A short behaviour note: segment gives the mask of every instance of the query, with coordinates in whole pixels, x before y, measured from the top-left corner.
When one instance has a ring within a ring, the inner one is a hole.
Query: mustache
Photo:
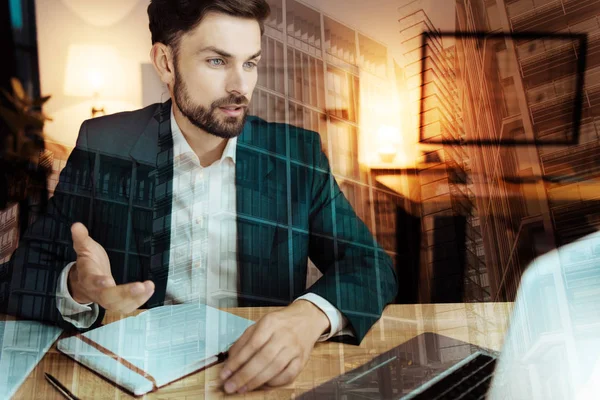
[[[249,100],[244,96],[229,95],[228,97],[214,101],[211,106],[214,109],[222,106],[234,104],[240,106],[248,106],[249,102]]]

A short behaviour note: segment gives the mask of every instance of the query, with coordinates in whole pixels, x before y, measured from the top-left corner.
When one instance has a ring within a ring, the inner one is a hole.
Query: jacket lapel
[[[242,133],[238,139],[236,154],[236,183],[238,279],[238,305],[243,307],[270,303],[270,299],[275,298],[274,293],[270,288],[279,286],[280,282],[275,282],[274,276],[270,276],[270,263],[277,231],[284,226],[287,230],[287,192],[285,162],[265,151],[265,145],[258,142],[268,134],[262,129],[268,125],[254,117],[249,117]]]
[[[170,258],[170,235],[172,204],[173,170],[173,145],[170,120],[171,100],[158,105],[152,117],[130,152],[130,156],[137,162],[137,169],[142,165],[150,166],[151,171],[148,177],[152,184],[151,203],[152,210],[139,213],[131,218],[136,244],[140,257],[138,258],[142,279],[151,279],[155,285],[155,291],[144,307],[155,307],[164,303]],[[143,255],[148,253],[149,243],[149,257]]]

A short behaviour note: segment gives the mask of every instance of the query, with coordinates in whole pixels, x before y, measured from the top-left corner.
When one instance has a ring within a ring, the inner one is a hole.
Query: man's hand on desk
[[[71,226],[74,250],[78,254],[76,263],[69,272],[68,281],[68,290],[74,300],[81,304],[96,303],[109,311],[124,313],[129,313],[137,309],[149,299],[155,290],[153,281],[137,282],[117,286],[112,276],[109,258],[104,248],[90,237],[87,229],[82,223],[76,223]]]
[[[330,326],[329,320],[323,312],[309,301],[299,300],[279,311],[273,312],[266,315],[248,329],[229,350],[229,355],[223,367],[221,378],[224,382],[224,390],[229,393],[250,391],[263,385],[278,386],[292,382],[305,366],[315,344],[321,335],[329,330]]]

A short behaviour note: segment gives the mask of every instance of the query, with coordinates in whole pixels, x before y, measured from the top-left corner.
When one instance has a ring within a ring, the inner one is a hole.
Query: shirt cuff
[[[56,297],[56,303],[59,311],[64,320],[74,325],[75,327],[83,329],[87,328],[93,324],[99,315],[99,309],[98,305],[94,303],[80,304],[73,299],[68,290],[68,279],[69,273],[75,262],[71,262],[64,268],[59,277],[57,286]]]
[[[328,301],[319,295],[312,293],[308,293],[304,295],[294,300],[294,301],[303,300],[309,301],[321,310],[327,317],[330,323],[330,331],[320,336],[318,340],[320,342],[325,341],[335,336],[346,335],[354,336],[350,329],[345,329],[348,323],[347,318],[343,316],[343,314]]]

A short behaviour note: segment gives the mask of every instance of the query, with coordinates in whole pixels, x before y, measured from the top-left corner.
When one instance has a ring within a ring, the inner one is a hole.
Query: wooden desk
[[[331,342],[317,344],[306,367],[293,384],[284,387],[257,391],[243,395],[227,396],[221,391],[218,376],[222,364],[192,375],[166,386],[158,391],[139,398],[148,399],[236,398],[253,399],[289,399],[367,362],[376,356],[424,332],[434,332],[495,350],[500,349],[507,326],[512,303],[469,303],[469,304],[391,305],[386,308],[383,317],[370,331],[359,347]],[[53,346],[16,393],[15,399],[62,399],[61,395],[53,389],[45,379],[43,372],[50,372],[81,399],[128,399],[135,398],[61,353]],[[232,313],[255,321],[266,313],[277,308],[238,308],[226,310]],[[123,316],[107,314],[103,323],[113,322]]]

